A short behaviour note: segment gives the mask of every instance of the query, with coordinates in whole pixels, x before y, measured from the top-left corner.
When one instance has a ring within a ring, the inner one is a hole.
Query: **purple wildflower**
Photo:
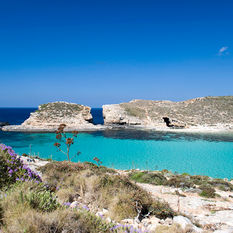
[[[83,209],[84,209],[88,211],[90,210],[88,206],[84,205],[83,204]]]
[[[63,203],[63,205],[69,207],[71,203],[70,202],[67,202]]]

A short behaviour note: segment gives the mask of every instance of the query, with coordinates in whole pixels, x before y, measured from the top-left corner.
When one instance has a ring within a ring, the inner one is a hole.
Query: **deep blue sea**
[[[78,150],[81,151],[80,156],[73,161],[93,161],[93,157],[99,157],[105,166],[121,169],[129,169],[133,168],[158,170],[166,169],[180,173],[185,173],[204,175],[221,178],[233,179],[233,135],[228,133],[222,134],[202,134],[172,133],[158,132],[147,130],[109,130],[98,132],[79,133],[71,150],[71,156],[76,154]],[[54,133],[30,133],[4,132],[0,131],[0,143],[4,143],[13,147],[18,154],[29,153],[45,158],[50,158],[61,161],[66,159],[65,155],[57,151],[53,144],[56,142]],[[29,117],[30,112],[36,109],[10,108],[0,108],[0,121],[7,121],[11,124],[19,124]],[[95,124],[103,124],[102,109],[93,109],[92,112]]]

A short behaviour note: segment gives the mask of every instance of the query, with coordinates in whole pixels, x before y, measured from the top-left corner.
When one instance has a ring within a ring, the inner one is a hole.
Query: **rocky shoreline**
[[[59,125],[55,126],[57,127],[52,127],[48,128],[40,127],[35,126],[31,127],[20,125],[8,125],[10,126],[6,126],[2,127],[2,131],[16,132],[20,132],[37,133],[47,133],[52,132],[54,133],[57,129]],[[108,127],[101,125],[91,125],[89,126],[69,127],[66,128],[65,131],[66,132],[78,131],[81,132],[95,131],[104,130],[110,127]]]
[[[201,126],[197,126],[188,128],[178,129],[171,128],[157,127],[149,126],[145,126],[119,125],[112,125],[108,124],[110,125],[91,125],[87,127],[85,126],[71,127],[67,127],[64,132],[70,132],[74,131],[85,132],[99,131],[110,130],[123,130],[121,129],[128,130],[126,129],[138,131],[139,130],[145,131],[164,132],[171,133],[169,132],[180,133],[220,133],[218,134],[224,133],[222,134],[228,133],[233,134],[233,129],[231,128],[224,127],[224,125],[214,126],[216,127]],[[41,127],[26,127],[22,125],[8,125],[0,127],[0,130],[8,132],[16,132],[37,133],[52,133],[56,132],[57,128],[59,125],[56,127],[44,128],[43,126]]]
[[[113,124],[118,125],[128,125],[138,127],[138,126],[160,130],[195,131],[204,131],[233,130],[233,96],[221,96],[217,97],[203,97],[180,102],[166,101],[140,100],[133,100],[127,103],[104,105],[103,108],[104,121],[105,125],[109,125]]]
[[[233,96],[220,96],[218,97],[203,97],[185,101],[178,102],[166,101],[134,100],[127,103],[103,105],[103,111],[104,125],[94,125],[90,107],[78,104],[63,102],[56,102],[40,105],[36,111],[32,113],[28,119],[20,125],[6,125],[2,126],[2,131],[29,132],[55,132],[57,128],[60,124],[66,124],[66,131],[71,131],[75,130],[83,132],[88,131],[93,131],[113,129],[125,129],[148,130],[171,132],[208,132],[233,132]]]

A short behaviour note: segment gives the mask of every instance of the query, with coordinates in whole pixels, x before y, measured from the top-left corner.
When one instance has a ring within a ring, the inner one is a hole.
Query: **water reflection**
[[[117,139],[124,139],[143,140],[166,141],[194,141],[199,140],[221,142],[233,142],[233,133],[185,133],[167,132],[147,130],[120,129],[111,130],[88,132],[84,132],[80,134],[87,134],[91,135],[95,137],[101,137]],[[53,139],[53,134],[55,142],[55,133],[32,133],[10,132],[6,132],[0,131],[0,143],[5,143],[12,142],[17,143],[17,146],[23,147],[28,144],[33,142],[37,144],[42,144],[47,143]],[[19,141],[21,145],[18,145]]]
[[[99,132],[87,132],[87,133],[97,137],[99,136],[103,136],[107,138],[124,139],[145,140],[165,141],[182,140],[192,141],[197,140],[214,141],[218,141],[233,142],[233,133],[196,133],[170,132],[147,130],[143,130],[123,129],[117,129],[113,130],[107,130]]]

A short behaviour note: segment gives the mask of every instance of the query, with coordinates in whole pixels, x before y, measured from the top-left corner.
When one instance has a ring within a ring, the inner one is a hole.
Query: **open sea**
[[[202,175],[207,175],[212,177],[233,179],[233,134],[228,133],[220,134],[174,133],[157,132],[148,130],[131,130],[119,129],[117,130],[110,130],[94,132],[80,133],[71,148],[71,157],[76,154],[78,150],[82,153],[79,156],[74,158],[73,161],[93,161],[93,157],[97,157],[102,161],[104,166],[120,169],[132,169],[134,168],[156,170],[168,169],[174,172],[195,174]],[[8,132],[0,131],[0,142],[13,147],[16,152],[20,154],[25,153],[39,156],[43,158],[50,158],[60,161],[67,159],[65,155],[57,151],[53,144],[56,142],[55,137],[55,133],[30,133]],[[20,124],[29,117],[30,113],[36,108],[0,108],[0,122],[7,121],[11,124]],[[102,109],[92,109],[92,113],[94,120],[94,124],[103,124]]]

